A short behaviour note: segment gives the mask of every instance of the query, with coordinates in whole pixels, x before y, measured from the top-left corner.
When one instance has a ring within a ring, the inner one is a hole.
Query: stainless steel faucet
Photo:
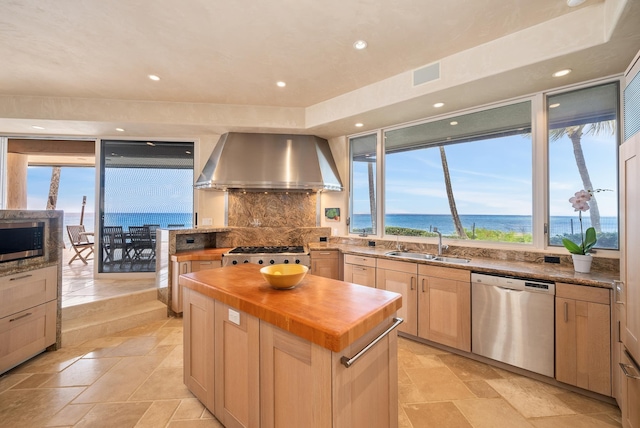
[[[438,234],[438,256],[442,256],[443,247],[442,240],[442,235],[439,231],[437,227],[434,227],[432,231]],[[449,247],[448,246],[444,246],[445,249]]]

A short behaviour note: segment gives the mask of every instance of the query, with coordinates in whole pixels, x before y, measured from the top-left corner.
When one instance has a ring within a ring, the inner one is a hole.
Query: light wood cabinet
[[[56,343],[57,316],[58,304],[57,298],[58,270],[57,265],[0,277],[0,374],[43,351],[48,347]]]
[[[363,285],[371,287],[376,287],[376,258],[373,257],[359,256],[347,254],[344,258],[344,281],[360,285]]]
[[[260,327],[258,319],[222,303],[216,300],[215,305],[215,408],[214,415],[228,428],[234,428],[255,427],[259,426],[260,411],[259,392],[259,365],[260,345],[259,341]]]
[[[640,367],[632,361],[627,351],[623,349],[620,358],[620,363],[624,365],[627,372],[630,376],[635,376],[635,378],[630,377],[623,373],[621,387],[623,399],[620,405],[622,415],[622,424],[624,428],[640,428]],[[615,369],[622,371],[620,366]]]
[[[610,299],[609,290],[600,288],[556,283],[556,380],[605,395],[611,396],[611,354]]]
[[[191,261],[176,261],[172,262],[172,291],[171,309],[178,314],[183,312],[183,293],[182,288],[179,284],[179,276],[186,273],[197,272],[201,270],[219,268],[223,266],[221,260],[193,260]]]
[[[184,383],[188,388],[209,410],[214,411],[215,405],[214,395],[215,381],[214,351],[215,345],[215,332],[214,328],[215,316],[215,301],[203,295],[188,288],[184,288],[183,295],[184,301],[183,324],[183,332],[184,340],[183,347]]]
[[[471,294],[470,271],[437,266],[418,265],[418,336],[425,339],[465,351],[471,352]]]
[[[311,270],[311,274],[333,279],[339,279],[339,254],[338,250],[310,250]]]
[[[401,294],[403,303],[402,308],[398,310],[398,316],[405,321],[398,328],[399,331],[416,336],[418,335],[418,295],[417,297],[418,268],[417,264],[408,262],[394,261],[379,258],[376,273],[376,287],[382,289],[395,292]]]

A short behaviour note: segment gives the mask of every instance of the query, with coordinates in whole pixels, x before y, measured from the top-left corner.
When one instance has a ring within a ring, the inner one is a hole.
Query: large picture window
[[[549,245],[562,246],[562,238],[567,238],[580,245],[581,235],[586,228],[593,226],[597,232],[598,241],[595,248],[618,249],[618,198],[617,171],[619,86],[616,82],[608,84],[554,95],[547,98],[549,173]],[[592,198],[589,202],[589,210],[580,214],[575,212],[568,200],[579,190],[592,191]]]
[[[351,219],[349,229],[350,233],[367,234],[377,234],[377,202],[378,202],[376,185],[377,173],[377,159],[376,155],[377,141],[377,134],[355,137],[350,139],[351,173]]]
[[[490,241],[532,243],[532,170],[531,105],[529,101],[385,132],[385,176],[385,233],[389,235],[412,236],[436,236],[436,230],[449,238]]]

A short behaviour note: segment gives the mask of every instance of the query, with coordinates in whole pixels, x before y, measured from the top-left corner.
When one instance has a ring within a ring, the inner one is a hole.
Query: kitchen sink
[[[395,251],[391,251],[384,254],[387,256],[396,257],[400,258],[418,260],[427,260],[444,262],[449,263],[469,263],[470,259],[452,257],[438,256],[433,254],[425,253],[407,252]]]

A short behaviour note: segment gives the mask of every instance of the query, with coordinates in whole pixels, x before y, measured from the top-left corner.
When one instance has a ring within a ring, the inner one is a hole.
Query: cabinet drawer
[[[312,250],[310,253],[311,258],[314,259],[338,259],[338,251],[336,250]]]
[[[57,266],[51,266],[45,268],[18,273],[0,278],[0,314],[0,318],[2,318],[49,301],[56,300],[57,296]]]
[[[56,322],[57,302],[56,300],[22,311],[0,319],[0,374],[25,360],[39,353],[56,342]]]
[[[418,271],[419,275],[426,275],[428,276],[466,282],[470,282],[471,278],[471,274],[469,270],[444,267],[438,266],[426,265],[420,264],[418,267]]]
[[[222,263],[221,260],[195,260],[191,262],[191,272],[197,272],[201,270],[209,269],[213,269],[222,267]]]
[[[402,261],[396,261],[384,259],[379,259],[377,262],[377,268],[402,272],[413,274],[417,274],[417,263],[406,262]]]
[[[609,297],[610,293],[610,289],[587,286],[562,283],[556,283],[556,297],[567,298],[576,300],[585,301],[596,303],[606,304],[610,303]]]
[[[376,267],[376,258],[372,257],[366,257],[347,254],[344,258],[344,263],[358,265]]]

